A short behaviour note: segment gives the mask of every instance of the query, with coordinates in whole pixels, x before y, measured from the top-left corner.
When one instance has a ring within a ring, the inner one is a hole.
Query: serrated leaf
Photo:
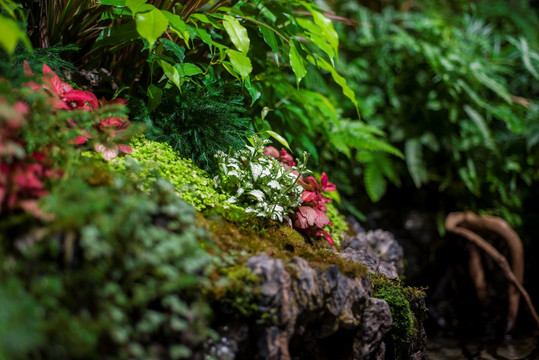
[[[293,152],[292,151],[286,139],[277,133],[273,131],[269,130],[264,131],[284,146],[291,152]]]
[[[154,8],[154,9],[148,12],[140,13],[135,15],[137,32],[141,35],[140,36],[147,40],[150,45],[150,50],[152,47],[156,40],[165,32],[168,27],[168,21],[166,17],[162,14],[160,10]]]
[[[229,49],[227,53],[228,56],[235,71],[243,78],[247,77],[252,71],[252,65],[250,59],[241,52],[235,50]]]
[[[308,73],[305,67],[304,60],[299,53],[296,47],[292,44],[290,47],[289,56],[291,66],[294,73],[296,77],[296,83],[298,87],[300,82],[305,76]]]
[[[241,25],[237,19],[233,17],[228,15],[223,15],[223,25],[230,38],[232,42],[236,47],[241,52],[246,55],[249,49],[250,44],[250,40],[248,36],[247,30]]]

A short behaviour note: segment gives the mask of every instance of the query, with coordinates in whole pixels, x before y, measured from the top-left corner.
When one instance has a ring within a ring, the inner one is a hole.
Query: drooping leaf
[[[148,100],[148,107],[150,111],[152,111],[156,109],[160,102],[163,93],[161,89],[155,85],[154,84],[150,84],[147,90]]]
[[[290,151],[292,152],[286,139],[277,133],[273,131],[269,130],[264,131],[284,146]]]
[[[169,24],[167,19],[160,10],[154,8],[150,11],[136,14],[136,28],[141,37],[147,40],[150,45],[150,50],[155,42],[166,30]]]
[[[160,59],[159,63],[163,70],[166,77],[171,81],[181,90],[180,74],[176,68],[170,64]]]
[[[185,48],[180,46],[174,42],[168,39],[161,39],[162,44],[163,42],[163,47],[164,49],[172,52],[180,62],[184,62],[183,61],[185,57]]]
[[[243,78],[247,77],[252,71],[252,65],[250,59],[241,52],[235,50],[229,49],[227,53],[228,56],[235,71]]]
[[[296,77],[296,83],[298,87],[300,82],[305,76],[308,73],[305,67],[304,60],[297,50],[296,46],[292,44],[290,47],[289,56],[291,66],[294,73]]]
[[[424,166],[422,152],[422,146],[418,138],[408,139],[405,143],[405,158],[408,169],[414,183],[417,188],[420,188],[423,182],[427,181],[427,171]]]
[[[278,42],[274,31],[273,31],[267,27],[263,25],[259,26],[259,30],[261,33],[265,42],[269,45],[271,49],[277,66],[279,66],[279,51]]]

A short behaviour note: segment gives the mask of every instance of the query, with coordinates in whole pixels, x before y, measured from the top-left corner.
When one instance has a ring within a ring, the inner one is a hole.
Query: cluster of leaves
[[[247,213],[252,213],[259,217],[267,218],[281,222],[286,220],[290,225],[292,221],[289,214],[300,205],[303,188],[298,183],[300,172],[305,170],[303,165],[293,166],[288,170],[277,161],[264,153],[264,147],[270,140],[254,137],[252,146],[247,146],[233,154],[226,154],[222,152],[217,155],[219,162],[219,173],[215,178],[216,187],[232,195],[227,201],[233,204],[239,203],[244,206]]]
[[[19,237],[17,227],[2,228],[2,253],[10,258],[10,265],[1,269],[3,279],[17,278],[23,283],[39,312],[40,334],[47,342],[32,349],[33,356],[52,359],[85,358],[145,359],[152,358],[176,359],[188,357],[211,333],[208,327],[210,310],[200,295],[200,290],[205,286],[213,259],[206,249],[209,245],[206,231],[195,225],[195,209],[177,197],[172,186],[164,180],[157,181],[149,194],[141,193],[120,178],[113,178],[112,184],[105,186],[89,186],[82,178],[72,178],[55,187],[45,200],[44,208],[55,219],[39,231],[39,237],[27,236],[26,229],[22,229],[25,236]]]
[[[170,94],[161,100],[158,108],[150,114],[147,109],[134,116],[136,120],[143,121],[147,127],[147,135],[149,139],[167,143],[184,157],[192,159],[196,165],[211,172],[216,172],[216,160],[214,155],[219,151],[225,152],[238,150],[244,147],[246,143],[246,136],[250,134],[249,129],[249,120],[244,117],[243,98],[238,87],[233,85],[220,85],[208,77],[203,86],[187,84],[181,93]]]
[[[388,181],[399,184],[401,179],[411,180],[417,188],[430,184],[456,200],[460,207],[483,209],[504,217],[513,224],[518,224],[522,200],[528,188],[538,180],[535,169],[537,164],[537,137],[532,129],[537,129],[539,108],[534,98],[538,93],[529,84],[538,78],[539,53],[523,38],[500,32],[480,18],[466,13],[449,18],[415,8],[402,12],[387,6],[380,14],[347,2],[338,2],[337,9],[354,20],[370,26],[340,26],[338,29],[346,49],[342,57],[342,67],[347,71],[351,86],[359,97],[358,106],[367,122],[391,133],[390,141],[404,153],[406,168],[381,153],[359,153],[355,156],[366,168],[362,171],[368,193],[372,200],[378,200],[384,194]],[[520,86],[512,84],[515,78],[521,79]],[[353,113],[355,109],[348,106],[347,113]]]
[[[95,95],[90,91],[76,90],[69,84],[60,80],[59,76],[54,73],[46,64],[43,64],[43,74],[42,85],[32,82],[27,84],[35,91],[39,91],[43,89],[48,92],[51,96],[50,100],[54,110],[60,109],[69,111],[76,110],[94,111],[104,106],[112,104],[121,104],[125,105],[126,101],[122,99],[116,99],[108,102],[103,99],[100,102]],[[125,114],[119,115],[102,118],[95,124],[94,128],[106,136],[106,143],[104,144],[97,142],[94,143],[95,150],[103,154],[104,160],[109,160],[117,156],[120,151],[124,153],[130,153],[132,149],[121,142],[127,140],[132,134],[127,130],[130,124]],[[94,136],[87,131],[82,131],[83,135],[78,136],[73,140],[75,144],[84,144]],[[30,78],[33,74],[28,64],[25,62],[25,72]],[[76,122],[69,120],[68,124],[73,127],[77,126]]]

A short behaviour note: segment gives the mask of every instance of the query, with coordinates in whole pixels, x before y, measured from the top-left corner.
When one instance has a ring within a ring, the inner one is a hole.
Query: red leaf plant
[[[94,111],[101,108],[106,105],[117,104],[128,104],[124,99],[117,99],[110,101],[100,100],[90,91],[75,90],[68,83],[62,82],[57,74],[45,64],[43,64],[43,83],[41,86],[33,82],[27,84],[35,91],[46,90],[51,96],[51,104],[54,109]],[[97,130],[108,135],[107,144],[95,143],[94,147],[97,152],[103,153],[104,159],[109,160],[117,156],[120,152],[131,153],[131,146],[109,141],[115,138],[115,140],[121,139],[120,134],[128,128],[130,124],[126,116],[116,116],[102,119],[94,126]],[[81,135],[72,140],[71,143],[80,144],[86,143],[92,136],[89,132],[83,130]],[[25,73],[28,77],[33,75],[28,63],[25,62]],[[78,125],[72,120],[68,121],[70,126],[75,127]]]
[[[293,220],[293,227],[298,231],[303,233],[308,236],[322,236],[328,241],[330,245],[334,245],[334,241],[330,234],[322,229],[326,225],[334,226],[326,214],[326,208],[325,204],[332,201],[321,193],[329,191],[336,191],[336,186],[329,182],[327,175],[324,171],[321,176],[321,185],[312,175],[306,178],[300,177],[298,182],[303,188],[302,196],[303,203],[291,217]],[[284,149],[279,150],[270,146],[265,148],[264,154],[272,157],[278,160],[286,169],[290,171],[292,166],[296,166],[296,163],[291,155]]]
[[[58,178],[62,173],[57,170],[53,170],[52,165],[45,153],[35,151],[27,155],[18,132],[23,126],[29,113],[29,108],[24,102],[19,101],[14,104],[8,104],[4,97],[0,97],[0,213],[19,209],[30,213],[39,218],[48,218],[38,207],[38,199],[48,193],[45,186],[45,181],[50,178]]]

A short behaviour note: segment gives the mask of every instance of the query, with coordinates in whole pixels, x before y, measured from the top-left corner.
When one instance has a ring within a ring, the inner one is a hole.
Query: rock
[[[373,272],[382,274],[393,279],[397,278],[402,274],[404,269],[403,260],[403,250],[391,233],[379,229],[372,231],[364,232],[359,232],[355,235],[346,237],[342,242],[342,246],[343,250],[340,254],[345,258],[363,263]]]

